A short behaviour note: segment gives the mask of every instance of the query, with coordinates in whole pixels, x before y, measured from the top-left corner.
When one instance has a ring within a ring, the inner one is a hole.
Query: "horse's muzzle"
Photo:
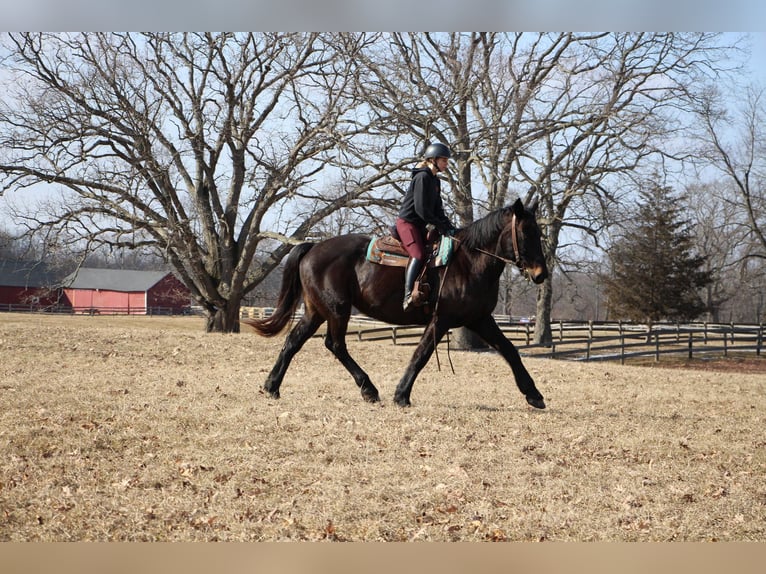
[[[546,265],[532,265],[526,267],[526,271],[528,276],[534,283],[539,285],[545,281],[548,277],[548,271]]]

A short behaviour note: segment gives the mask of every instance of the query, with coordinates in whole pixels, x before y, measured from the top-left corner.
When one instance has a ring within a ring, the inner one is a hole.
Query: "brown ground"
[[[648,366],[652,366],[666,368],[676,368],[709,371],[725,373],[766,373],[766,356],[759,357],[739,357],[685,360],[681,361],[664,360],[660,363],[641,363]]]
[[[528,407],[513,383],[509,367],[496,354],[450,352],[456,373],[451,374],[445,348],[440,350],[441,372],[432,359],[415,383],[410,410],[394,406],[390,398],[413,347],[349,340],[349,349],[381,391],[381,404],[365,404],[348,374],[314,338],[291,365],[278,402],[258,392],[284,338],[204,334],[198,318],[62,317],[0,313],[0,540],[49,541],[92,540],[272,540],[439,541],[576,540],[651,541],[766,540],[766,377],[758,360],[729,371],[690,369],[524,359],[550,407],[543,412]]]

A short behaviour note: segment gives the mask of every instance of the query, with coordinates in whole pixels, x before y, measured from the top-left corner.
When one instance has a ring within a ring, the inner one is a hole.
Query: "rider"
[[[419,275],[426,257],[425,247],[426,225],[431,223],[441,235],[454,235],[455,227],[445,214],[441,197],[441,183],[437,173],[446,171],[451,154],[449,148],[441,143],[431,143],[425,150],[423,160],[412,171],[412,176],[408,190],[404,197],[396,222],[396,229],[400,239],[410,257],[405,273],[405,292],[403,308],[406,312],[412,305],[412,293],[415,281]]]

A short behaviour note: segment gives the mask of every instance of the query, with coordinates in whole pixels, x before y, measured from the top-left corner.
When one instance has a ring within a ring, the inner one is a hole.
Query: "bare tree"
[[[697,100],[698,106],[695,110],[699,121],[699,130],[697,134],[699,146],[698,156],[705,169],[713,168],[723,183],[734,192],[721,199],[735,206],[740,216],[739,221],[745,231],[743,239],[750,247],[745,256],[751,258],[766,259],[766,90],[750,85],[739,90],[737,99],[738,106],[732,107],[722,90],[712,88]]]
[[[84,241],[89,248],[106,245],[118,249],[151,247],[164,255],[206,313],[208,330],[237,332],[240,301],[278,264],[294,242],[307,236],[318,223],[338,209],[352,207],[384,178],[395,164],[370,172],[354,171],[356,179],[330,198],[323,188],[353,171],[354,138],[368,127],[354,116],[355,101],[350,88],[362,36],[325,34],[190,34],[29,33],[6,36],[4,68],[10,75],[0,113],[0,193],[44,186],[61,191],[63,200],[48,212],[26,214],[26,224],[33,232],[56,229],[57,241]]]
[[[723,320],[722,313],[728,302],[735,298],[741,287],[740,280],[743,272],[744,238],[743,227],[738,223],[739,215],[734,204],[728,198],[731,193],[728,185],[721,181],[716,182],[694,183],[687,185],[685,194],[693,200],[689,202],[689,218],[693,221],[696,247],[697,251],[706,255],[705,270],[710,273],[712,280],[706,287],[705,302],[709,312],[709,321],[719,322]]]
[[[556,76],[562,90],[543,90],[532,105],[546,129],[544,135],[529,147],[519,168],[533,184],[540,196],[550,258],[566,266],[566,260],[560,256],[561,241],[567,229],[579,230],[596,240],[612,221],[627,195],[635,189],[642,173],[664,158],[680,159],[691,151],[671,145],[682,134],[683,124],[679,119],[683,111],[689,108],[694,86],[699,85],[710,69],[721,69],[716,63],[727,49],[716,44],[718,36],[706,34],[630,34],[607,34],[584,42],[576,41],[557,61],[566,72],[563,77]],[[539,289],[536,341],[549,342],[552,280]]]
[[[721,241],[728,249],[725,257],[716,258],[717,270],[721,276],[720,286],[715,284],[725,296],[726,304],[722,302],[716,320],[762,321],[763,314],[766,270],[766,91],[760,85],[737,82],[729,85],[719,83],[713,84],[695,100],[696,126],[696,153],[701,203],[710,198],[715,203],[706,225],[725,229]],[[714,255],[719,244],[707,246]]]
[[[20,251],[17,238],[7,230],[0,228],[0,259],[19,259]]]
[[[296,240],[360,226],[347,212],[380,219],[392,210],[409,177],[407,170],[429,140],[448,142],[455,151],[455,168],[447,175],[453,195],[449,204],[461,226],[520,195],[527,203],[537,196],[549,268],[568,265],[569,228],[597,239],[643,165],[659,157],[683,158],[671,145],[683,126],[679,120],[707,73],[719,72],[718,58],[729,53],[716,34],[574,33],[326,34],[268,34],[15,34],[7,37],[5,67],[12,72],[0,110],[0,192],[45,185],[66,191],[65,203],[46,217],[34,213],[29,221],[31,230],[56,229],[59,236],[117,248],[153,247],[162,251],[208,314],[208,329],[237,330],[239,303],[279,262]],[[550,278],[538,292],[536,341],[549,341],[553,286]]]
[[[575,33],[541,34],[454,33],[450,34],[391,34],[364,53],[372,78],[365,83],[364,96],[383,124],[387,119],[394,130],[407,130],[415,143],[438,139],[455,147],[456,170],[449,175],[453,195],[451,204],[461,224],[471,223],[476,209],[493,209],[509,201],[511,192],[520,194],[526,202],[538,196],[549,269],[554,269],[566,244],[565,229],[574,228],[596,238],[613,217],[610,213],[632,189],[630,185],[636,171],[646,163],[679,152],[668,145],[680,131],[679,112],[688,107],[692,91],[706,73],[719,70],[718,59],[728,53],[716,34]],[[553,286],[551,277],[538,291],[536,342],[549,342]]]

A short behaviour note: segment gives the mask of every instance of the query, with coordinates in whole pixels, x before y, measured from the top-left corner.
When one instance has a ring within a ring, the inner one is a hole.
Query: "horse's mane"
[[[460,238],[462,243],[471,248],[479,248],[497,239],[499,233],[505,227],[508,208],[501,208],[489,213],[484,217],[474,222],[462,230]]]

